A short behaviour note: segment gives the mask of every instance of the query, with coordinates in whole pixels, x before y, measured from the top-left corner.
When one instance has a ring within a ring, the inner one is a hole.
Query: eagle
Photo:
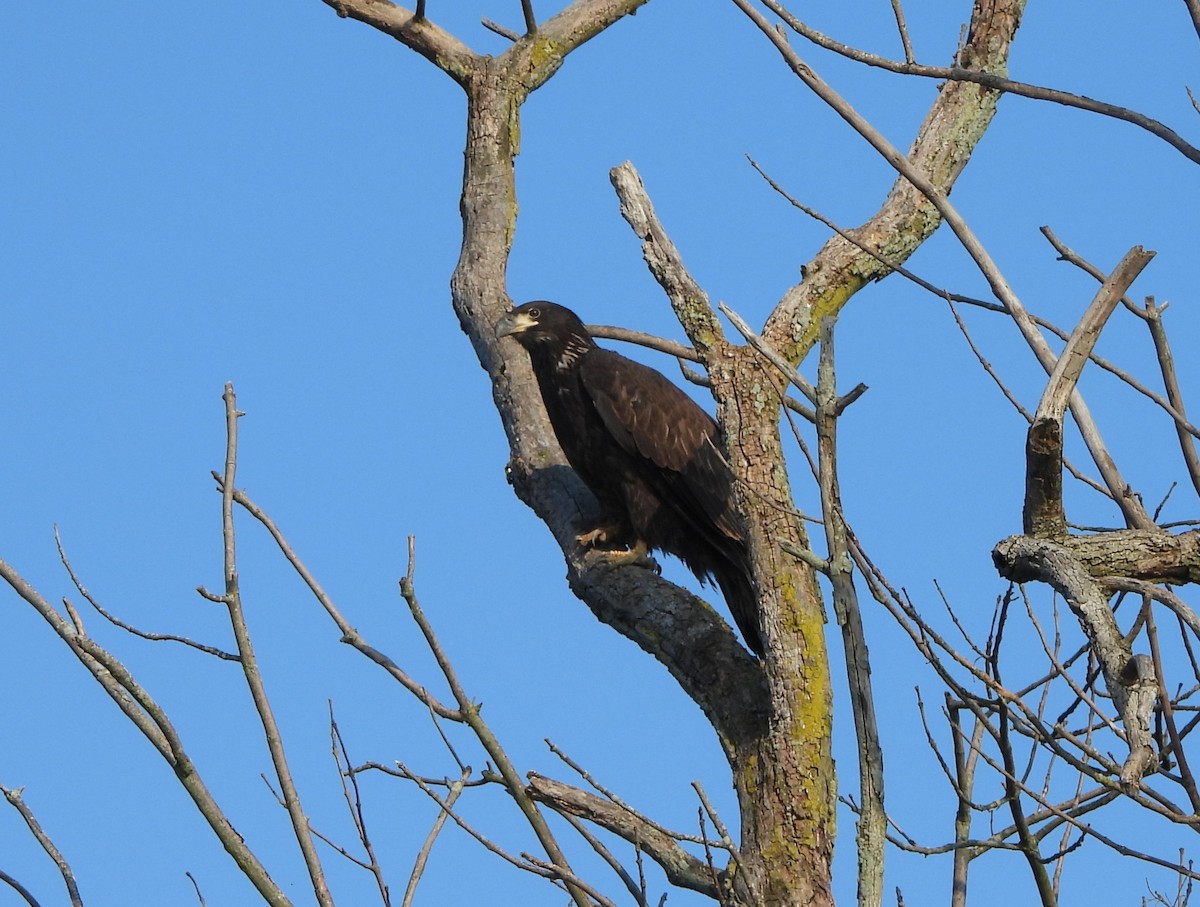
[[[597,345],[577,315],[559,304],[534,300],[514,308],[497,322],[497,337],[511,336],[527,351],[552,427],[567,460],[598,501],[602,512],[594,528],[577,536],[579,545],[623,551],[618,560],[643,563],[651,549],[677,556],[702,582],[715,580],[748,647],[760,657],[763,652],[756,593],[744,528],[735,504],[733,472],[721,449],[718,424],[695,401],[658,371]]]

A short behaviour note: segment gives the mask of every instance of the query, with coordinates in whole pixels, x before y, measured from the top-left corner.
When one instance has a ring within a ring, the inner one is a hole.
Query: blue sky
[[[458,254],[463,96],[449,79],[393,41],[311,2],[100,5],[7,4],[0,15],[0,299],[5,432],[0,433],[0,554],[52,600],[75,594],[57,559],[52,532],[57,525],[77,572],[101,602],[133,625],[231,646],[222,610],[193,591],[221,586],[220,503],[209,474],[223,459],[222,384],[234,381],[242,411],[239,485],[272,514],[354,626],[433,687],[438,675],[397,593],[408,534],[417,536],[417,590],[448,651],[520,768],[571,779],[542,741],[549,737],[623,797],[673,828],[694,829],[698,778],[729,820],[737,814],[722,757],[705,721],[656,664],[602,626],[570,595],[556,546],[503,480],[507,449],[486,381],[449,307],[448,277]],[[748,153],[797,197],[848,227],[872,214],[895,177],[884,163],[802,87],[732,5],[657,0],[575,54],[524,107],[518,177],[520,216],[509,276],[513,299],[554,298],[596,321],[682,337],[617,208],[607,171],[631,159],[693,272],[708,291],[759,325],[828,235],[777,197],[744,160]],[[891,579],[933,609],[935,579],[981,634],[1003,586],[990,566],[990,547],[1020,526],[1024,425],[978,368],[941,303],[893,277],[856,297],[838,328],[840,384],[871,386],[842,422],[842,483],[851,522]],[[247,902],[250,892],[162,764],[29,607],[0,590],[1,782],[24,795],[74,867],[87,903],[194,903],[189,870],[210,904]],[[1009,96],[952,197],[1030,309],[1071,327],[1096,287],[1055,255],[1036,229],[1044,224],[1102,268],[1137,243],[1159,251],[1132,294],[1168,300],[1182,385],[1195,389],[1196,165],[1134,126]],[[423,709],[347,648],[256,525],[240,520],[240,569],[250,622],[309,813],[324,832],[351,841],[328,743],[328,700],[356,761],[401,759],[427,776],[455,772]],[[1138,8],[1068,1],[1031,7],[1012,53],[1012,75],[1139,109],[1194,137],[1197,42],[1181,3]],[[284,816],[258,777],[270,767],[237,668],[176,647],[134,640],[90,617],[89,630],[120,655],[176,718],[207,781],[289,894],[309,903]],[[905,830],[932,844],[949,837],[954,807],[916,721],[913,687],[938,701],[936,679],[879,609],[865,613],[881,705],[891,808]],[[1154,503],[1179,479],[1167,518],[1196,515],[1168,422],[1106,376],[1087,372],[1082,386],[1128,479]],[[453,828],[435,848],[417,903],[560,903],[552,889],[503,865]],[[907,147],[936,89],[800,48],[803,55],[898,146]],[[373,834],[397,894],[436,811],[398,781],[365,779]],[[806,3],[814,26],[880,53],[899,55],[889,3]],[[968,311],[975,337],[1027,407],[1034,407],[1044,379],[1010,323]],[[1067,894],[1129,903],[1169,878],[1130,860],[1096,892],[1088,868],[1117,858],[1089,842],[1066,871]],[[10,811],[0,811],[1,866],[53,904],[56,875]],[[501,53],[506,42],[478,26],[481,15],[517,26],[518,3],[430,4],[430,15],[480,52]],[[985,295],[986,285],[945,230],[909,262],[925,278],[958,292]],[[950,59],[969,3],[909,10],[917,58],[940,65]],[[888,883],[914,904],[946,897],[949,859],[891,856]],[[975,907],[1033,896],[1022,862],[998,855],[977,866]],[[1118,311],[1099,350],[1157,387],[1144,327]],[[464,797],[464,814],[515,851],[533,846],[498,790]],[[330,853],[325,859],[343,903],[370,903],[371,880]],[[844,789],[853,793],[854,735],[841,711],[834,741]],[[851,815],[843,813],[837,884],[842,901],[853,898]],[[1073,490],[1071,518],[1112,525],[1114,508]],[[1188,840],[1147,821],[1137,843],[1169,856]],[[584,857],[579,867],[619,898],[617,884]],[[798,504],[815,511],[815,493],[797,472]],[[633,350],[673,376],[674,363]],[[484,758],[456,735],[468,762]],[[673,891],[672,905],[702,902]]]

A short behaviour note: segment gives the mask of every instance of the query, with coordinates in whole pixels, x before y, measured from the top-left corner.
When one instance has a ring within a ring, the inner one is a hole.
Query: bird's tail
[[[736,625],[750,650],[761,657],[764,651],[759,620],[759,604],[757,592],[751,576],[749,564],[740,564],[734,561],[728,561],[719,568],[713,571],[713,577],[720,588]]]

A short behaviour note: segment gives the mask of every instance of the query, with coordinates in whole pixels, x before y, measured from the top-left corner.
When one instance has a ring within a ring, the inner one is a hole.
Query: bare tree
[[[670,882],[731,906],[833,904],[832,861],[839,790],[831,750],[834,685],[847,685],[859,752],[857,793],[840,792],[857,814],[858,900],[863,906],[882,904],[885,844],[923,853],[954,851],[953,903],[965,903],[972,860],[999,850],[1022,854],[1043,904],[1058,903],[1062,862],[1086,837],[1179,874],[1181,901],[1195,873],[1183,859],[1145,851],[1095,828],[1084,818],[1097,809],[1130,805],[1192,830],[1200,800],[1184,747],[1200,673],[1193,651],[1200,620],[1172,588],[1200,580],[1200,532],[1161,525],[1121,473],[1077,386],[1084,367],[1106,369],[1145,395],[1176,427],[1185,470],[1200,491],[1200,467],[1159,306],[1130,301],[1131,286],[1154,254],[1135,246],[1110,272],[1089,264],[1049,235],[1058,254],[1092,274],[1101,286],[1080,325],[1065,331],[1029,311],[949,196],[1007,93],[1070,107],[1139,127],[1196,163],[1200,152],[1156,119],[1114,105],[1008,78],[1008,56],[1024,11],[1024,0],[976,0],[954,60],[930,66],[916,61],[901,5],[892,4],[905,60],[889,60],[825,37],[776,0],[731,0],[783,66],[897,172],[895,183],[866,222],[841,228],[787,195],[788,176],[758,171],[783,196],[832,232],[757,329],[709,295],[689,270],[632,162],[610,171],[620,210],[691,344],[689,348],[602,327],[596,335],[632,339],[699,363],[715,401],[750,543],[766,653],[755,659],[705,601],[640,566],[621,563],[576,541],[591,498],[562,457],[523,353],[494,330],[511,304],[505,274],[518,217],[515,176],[523,104],[581,46],[645,4],[647,0],[576,0],[545,20],[522,1],[521,30],[485,23],[511,43],[497,56],[480,55],[432,19],[423,0],[412,10],[381,0],[324,0],[338,15],[364,23],[427,59],[463,89],[467,104],[461,252],[450,283],[452,305],[488,377],[510,448],[509,474],[516,493],[550,529],[563,552],[571,588],[596,616],[659,662],[710,722],[727,760],[739,807],[736,825],[716,812],[699,786],[699,833],[673,831],[637,809],[560,753],[580,783],[522,774],[464,686],[417,599],[414,544],[401,592],[442,674],[443,697],[358,633],[262,507],[236,486],[238,412],[232,385],[226,387],[227,464],[215,478],[223,500],[224,589],[200,594],[227,607],[236,652],[187,644],[242,666],[270,755],[274,780],[318,903],[333,904],[318,842],[327,839],[307,818],[259,671],[240,599],[234,514],[242,510],[264,526],[347,643],[426,706],[436,726],[463,725],[486,754],[489,768],[474,773],[444,736],[455,772],[439,780],[400,764],[354,763],[331,716],[333,746],[358,846],[337,851],[374,875],[383,903],[395,901],[362,810],[361,777],[380,771],[403,779],[435,802],[439,815],[409,876],[403,903],[410,903],[437,835],[451,821],[518,869],[546,878],[579,906],[613,903],[598,881],[577,874],[552,814],[609,864],[634,904],[650,903],[641,859],[654,860]],[[844,507],[838,472],[838,421],[864,390],[839,392],[833,344],[838,317],[859,291],[884,278],[915,281],[957,313],[969,305],[1011,322],[1048,377],[1039,407],[1029,414],[1023,532],[995,545],[995,569],[1011,584],[998,601],[989,638],[973,639],[950,607],[951,633],[875,566]],[[925,729],[960,809],[947,841],[929,846],[906,835],[884,809],[884,771],[859,594],[861,586],[892,615],[939,678],[949,744],[929,720]],[[54,606],[2,560],[0,574],[41,615],[173,770],[214,832],[267,904],[292,903],[212,796],[168,715],[120,661],[91,637],[75,605]],[[807,43],[913,79],[938,79],[936,94],[909,149],[902,152],[817,73],[796,48]],[[1147,324],[1166,392],[1153,392],[1094,353],[1095,343],[1112,312],[1122,304]],[[945,222],[992,292],[984,301],[941,289],[906,268],[906,261]],[[541,852],[513,854],[470,825],[456,805],[473,785],[502,785]],[[1068,520],[1063,470],[1112,502],[1124,525],[1085,532]],[[1031,601],[1038,583],[1067,605],[1083,635],[1048,628]],[[1021,619],[1045,658],[1030,678],[1027,662],[1010,665],[1006,642]],[[828,602],[840,631],[847,677],[833,677],[826,633]],[[820,500],[816,537],[795,503],[795,486],[810,483]],[[1064,436],[1076,429],[1098,477],[1064,459]],[[794,438],[811,468],[811,477],[788,474],[789,446]],[[625,865],[605,842],[616,838],[634,846],[636,866]],[[998,780],[1003,794],[988,802],[976,799],[984,773]],[[815,386],[796,370],[818,349]],[[78,595],[109,616],[72,572]],[[1161,621],[1178,629],[1168,648],[1157,628]],[[978,837],[977,816],[992,830]]]

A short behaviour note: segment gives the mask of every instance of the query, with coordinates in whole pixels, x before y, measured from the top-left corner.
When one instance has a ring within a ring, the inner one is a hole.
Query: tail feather
[[[752,652],[761,657],[764,653],[759,617],[759,605],[757,592],[748,569],[734,563],[729,563],[713,571],[713,576],[721,590],[733,618],[746,644]]]

